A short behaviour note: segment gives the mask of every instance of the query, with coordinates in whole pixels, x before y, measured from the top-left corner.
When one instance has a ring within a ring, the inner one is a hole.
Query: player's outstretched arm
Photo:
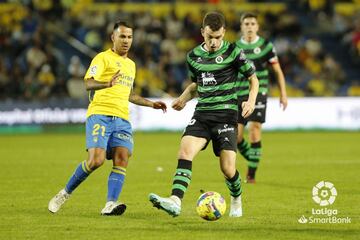
[[[242,102],[242,107],[243,111],[242,112],[242,116],[245,118],[251,115],[252,112],[254,111],[256,99],[258,92],[259,86],[259,82],[257,77],[255,73],[248,78],[248,79],[250,82],[250,86],[249,97],[247,101],[246,102]]]
[[[285,78],[282,70],[279,63],[275,63],[271,64],[271,65],[278,83],[279,88],[280,92],[280,108],[281,106],[284,111],[287,107],[288,103],[286,89]]]
[[[167,109],[167,107],[165,103],[161,101],[156,101],[154,102],[144,98],[136,94],[132,91],[131,92],[129,96],[129,101],[134,104],[142,106],[151,107],[155,109],[160,109],[165,113]]]
[[[183,109],[188,101],[195,97],[197,93],[197,84],[195,83],[190,83],[192,84],[188,85],[181,95],[176,99],[173,101],[172,106],[173,109],[179,111]]]

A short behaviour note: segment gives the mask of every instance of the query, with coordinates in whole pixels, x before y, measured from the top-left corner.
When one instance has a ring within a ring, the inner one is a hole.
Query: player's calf
[[[257,143],[252,143],[251,145],[248,163],[248,171],[246,179],[246,183],[255,183],[255,174],[258,167],[259,162],[261,157],[261,142],[255,142]]]
[[[238,142],[237,147],[241,155],[247,160],[249,160],[250,150],[250,144],[244,139],[239,143]]]

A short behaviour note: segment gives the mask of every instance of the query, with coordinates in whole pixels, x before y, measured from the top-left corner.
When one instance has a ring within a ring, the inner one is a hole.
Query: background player
[[[185,131],[181,140],[177,167],[173,182],[171,196],[167,199],[152,193],[148,197],[155,207],[162,209],[172,216],[179,216],[181,209],[181,201],[191,180],[193,158],[212,141],[214,154],[219,157],[221,169],[225,177],[226,184],[230,192],[231,198],[230,217],[242,217],[241,193],[242,191],[239,173],[236,169],[236,143],[238,104],[237,91],[238,71],[250,80],[250,91],[247,101],[242,102],[242,116],[247,117],[253,112],[256,97],[258,90],[258,81],[253,67],[247,60],[241,49],[223,40],[225,32],[225,20],[222,14],[211,12],[204,16],[201,32],[205,41],[187,54],[187,62],[192,83],[185,89],[181,96],[173,102],[172,107],[176,110],[182,110],[187,102],[199,94],[198,102],[193,116]]]
[[[129,101],[135,104],[160,109],[166,112],[166,106],[162,101],[152,102],[132,93],[132,89],[135,76],[135,63],[127,57],[133,38],[133,31],[131,26],[126,22],[120,21],[115,23],[111,37],[113,44],[112,49],[102,52],[95,56],[84,78],[85,80],[86,89],[90,91],[90,103],[88,107],[86,125],[86,146],[88,153],[88,159],[79,164],[74,173],[66,185],[49,203],[48,208],[50,212],[56,213],[70,196],[73,191],[96,169],[104,163],[107,149],[107,158],[113,160],[113,167],[108,179],[108,188],[107,201],[105,206],[100,213],[103,215],[120,215],[126,210],[126,205],[118,202],[117,201],[123,186],[129,159],[133,150],[133,142],[131,125],[128,121],[129,117]]]
[[[256,74],[259,80],[259,92],[257,96],[255,108],[254,112],[248,118],[244,118],[240,113],[238,120],[238,148],[240,152],[248,161],[248,169],[246,182],[250,183],[255,183],[255,175],[261,156],[261,133],[262,125],[265,121],[267,99],[269,80],[268,66],[270,66],[273,71],[280,90],[280,104],[285,111],[288,103],[285,83],[285,79],[278,60],[275,49],[272,43],[258,35],[259,25],[257,19],[257,15],[250,13],[244,13],[241,18],[241,31],[242,35],[241,39],[236,42],[236,45],[244,50],[245,54],[248,59],[252,60],[256,68]],[[241,81],[241,84],[239,93],[239,107],[241,110],[241,103],[248,98],[249,90],[249,85],[248,81]],[[243,138],[244,128],[248,121],[249,123],[249,136],[250,144]]]

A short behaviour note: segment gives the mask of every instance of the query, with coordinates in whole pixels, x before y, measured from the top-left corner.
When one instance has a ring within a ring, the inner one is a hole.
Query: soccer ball
[[[199,216],[204,219],[210,221],[214,221],[220,218],[225,213],[226,209],[226,204],[225,199],[218,193],[213,191],[209,191],[204,193],[198,198],[196,209],[196,210]]]

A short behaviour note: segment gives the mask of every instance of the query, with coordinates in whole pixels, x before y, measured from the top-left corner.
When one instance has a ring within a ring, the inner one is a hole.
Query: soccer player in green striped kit
[[[173,102],[172,107],[176,110],[182,110],[188,101],[198,95],[198,102],[193,116],[185,130],[181,141],[178,156],[178,163],[173,180],[171,197],[161,197],[153,193],[148,196],[154,206],[175,217],[180,214],[182,200],[191,180],[193,158],[212,141],[214,154],[219,158],[221,171],[224,175],[226,184],[229,190],[231,198],[230,211],[229,216],[234,217],[242,217],[241,195],[242,191],[239,173],[236,168],[238,99],[237,92],[239,80],[238,73],[244,75],[250,83],[250,89],[248,99],[242,103],[242,116],[247,117],[253,112],[258,88],[258,82],[253,65],[248,62],[242,50],[234,44],[223,40],[225,32],[225,20],[223,15],[215,12],[206,13],[203,21],[201,33],[205,41],[188,53],[187,58],[189,73],[192,82],[177,99]]]
[[[255,174],[258,167],[261,156],[261,135],[262,125],[265,121],[266,108],[269,82],[269,74],[268,70],[269,66],[273,70],[280,92],[280,105],[284,111],[288,103],[284,76],[279,63],[274,46],[271,42],[263,38],[258,35],[259,25],[257,19],[257,15],[250,13],[244,13],[241,18],[241,31],[242,35],[241,39],[236,42],[237,46],[244,50],[246,57],[252,61],[256,68],[256,74],[259,80],[259,92],[256,99],[255,110],[248,118],[244,118],[241,114],[238,117],[238,150],[248,162],[248,169],[246,182],[251,183],[255,183]],[[238,93],[239,97],[239,114],[242,110],[242,106],[241,103],[248,99],[249,91],[249,83],[244,79],[241,83],[240,88]],[[249,124],[249,143],[243,138],[244,129],[248,122]],[[240,77],[244,78],[241,74]]]

